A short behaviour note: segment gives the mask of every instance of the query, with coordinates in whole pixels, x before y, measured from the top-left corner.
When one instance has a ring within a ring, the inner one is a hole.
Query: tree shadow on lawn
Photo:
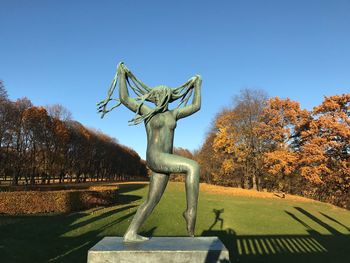
[[[82,262],[86,263],[88,250],[104,237],[105,230],[110,231],[115,235],[122,235],[125,230],[125,221],[131,218],[135,213],[136,204],[131,203],[142,198],[140,196],[123,194],[117,203],[122,205],[100,208],[69,214],[52,214],[38,215],[16,216],[8,216],[0,215],[0,262],[4,263],[35,262]],[[135,188],[124,189],[124,194],[135,189]],[[153,233],[154,228],[145,233]]]
[[[270,263],[279,262],[289,263],[293,262],[304,263],[310,263],[314,262],[321,263],[340,263],[347,262],[350,257],[350,234],[343,234],[338,231],[315,216],[300,207],[295,207],[295,209],[305,215],[310,219],[327,229],[332,234],[326,235],[320,234],[299,218],[295,214],[285,211],[290,216],[305,227],[308,233],[305,235],[237,235],[233,229],[219,230],[206,230],[202,232],[202,236],[218,236],[230,252],[230,258],[231,262],[247,262],[251,263],[266,262]],[[348,229],[348,227],[337,221],[337,223]]]
[[[118,194],[125,193],[141,189],[146,187],[147,185],[148,187],[148,182],[144,182],[146,183],[139,183],[131,184],[133,183],[127,184],[122,184],[118,185]]]
[[[341,226],[346,229],[346,230],[350,232],[350,228],[343,224],[337,220],[333,218],[328,215],[325,214],[321,212],[318,212],[325,217]]]

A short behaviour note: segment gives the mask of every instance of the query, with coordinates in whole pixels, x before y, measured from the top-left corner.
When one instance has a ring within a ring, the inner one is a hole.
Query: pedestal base
[[[88,251],[88,263],[161,263],[214,263],[218,262],[223,263],[229,263],[229,252],[220,240],[216,237],[154,237],[147,241],[134,243],[124,243],[122,237],[105,237]]]

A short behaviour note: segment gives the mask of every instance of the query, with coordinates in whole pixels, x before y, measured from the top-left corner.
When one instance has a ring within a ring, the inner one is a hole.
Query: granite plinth
[[[105,237],[88,251],[88,263],[159,263],[214,263],[218,262],[223,263],[229,263],[229,252],[221,241],[216,237],[153,237],[149,240],[144,242],[128,243],[124,243],[122,237]]]

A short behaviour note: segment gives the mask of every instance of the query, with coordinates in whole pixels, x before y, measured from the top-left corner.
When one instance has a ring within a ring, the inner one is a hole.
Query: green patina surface
[[[199,187],[199,167],[197,163],[190,159],[173,154],[173,149],[174,133],[178,120],[189,116],[198,111],[201,105],[201,77],[197,75],[193,77],[179,87],[175,88],[171,88],[163,85],[151,88],[139,80],[123,63],[118,63],[117,72],[113,80],[106,99],[98,103],[98,110],[102,113],[102,117],[107,113],[122,104],[137,115],[130,122],[133,124],[138,124],[144,122],[147,135],[147,148],[146,157],[147,165],[152,171],[148,196],[143,204],[141,204],[124,236],[124,241],[129,242],[144,241],[149,239],[138,234],[141,226],[151,213],[160,200],[168,182],[170,173],[182,173],[186,174],[185,186],[187,195],[187,209],[182,213],[187,225],[187,231],[190,236],[194,235],[197,211]],[[117,85],[119,81],[119,99],[113,99],[112,96]],[[180,99],[178,107],[174,109],[169,109],[169,103],[177,100]],[[107,110],[107,104],[112,100],[120,102]],[[136,98],[131,97],[128,90],[129,88],[135,92]],[[187,104],[193,92],[193,99],[191,105]],[[153,102],[154,107],[147,105],[145,101]],[[162,219],[167,220],[168,216]]]

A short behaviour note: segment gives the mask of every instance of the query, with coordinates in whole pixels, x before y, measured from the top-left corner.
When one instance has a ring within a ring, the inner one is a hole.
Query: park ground
[[[201,184],[200,196],[196,232],[196,236],[218,236],[230,251],[230,258],[232,262],[305,262],[309,263],[348,262],[350,258],[350,211],[327,204],[296,196],[287,195],[284,199],[281,194],[261,192]],[[86,262],[87,251],[95,244],[105,236],[122,236],[136,211],[137,207],[141,204],[147,193],[148,183],[131,183],[118,185],[121,203],[107,207],[99,207],[79,212],[68,214],[48,214],[17,216],[0,215],[0,248],[1,262],[7,263],[28,262]],[[170,183],[161,201],[144,225],[141,230],[142,234],[149,236],[186,236],[185,223],[182,217],[182,213],[185,208],[185,192],[183,183]]]

